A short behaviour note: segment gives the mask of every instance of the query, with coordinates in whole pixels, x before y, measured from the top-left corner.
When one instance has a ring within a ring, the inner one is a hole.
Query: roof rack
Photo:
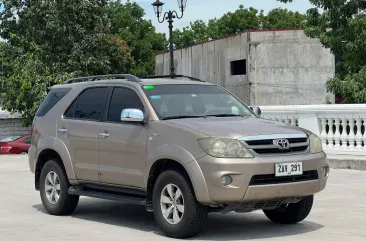
[[[104,79],[106,78],[111,79],[119,79],[117,78],[123,79],[127,79],[128,81],[135,82],[141,82],[141,80],[137,77],[133,75],[129,74],[112,74],[110,75],[102,75],[90,76],[75,78],[66,80],[64,83],[64,84],[68,84],[72,83],[88,81],[94,81]]]
[[[150,79],[167,78],[176,78],[178,77],[185,78],[189,79],[193,81],[206,82],[200,79],[184,75],[161,75],[159,76],[152,76],[138,77],[141,79]]]

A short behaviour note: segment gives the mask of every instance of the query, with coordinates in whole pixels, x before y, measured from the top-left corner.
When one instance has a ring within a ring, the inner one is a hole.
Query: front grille
[[[291,153],[302,152],[307,150],[308,146],[300,146],[298,147],[290,147],[290,149],[280,149],[276,148],[262,149],[253,149],[255,152],[262,155],[267,154],[278,154]]]
[[[281,139],[285,139],[289,141],[290,145],[289,149],[281,149],[279,148],[274,144],[275,138],[261,139],[256,140],[256,139],[245,140],[245,139],[242,140],[246,145],[249,149],[251,149],[255,152],[260,155],[282,154],[284,154],[299,153],[307,151],[307,150],[309,146],[308,138],[306,137],[301,137],[287,138],[285,137]]]
[[[276,177],[275,174],[257,175],[253,176],[251,180],[249,185],[252,186],[264,185],[277,184],[289,183],[307,181],[313,180],[317,180],[318,178],[318,172],[315,170],[311,171],[304,171],[302,175],[290,176]]]

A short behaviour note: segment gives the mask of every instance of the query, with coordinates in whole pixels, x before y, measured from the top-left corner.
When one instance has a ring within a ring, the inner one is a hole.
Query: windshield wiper
[[[205,115],[208,117],[244,117],[243,115],[229,114],[214,114],[210,115]]]
[[[198,115],[194,116],[196,115],[180,115],[178,116],[171,116],[162,118],[162,120],[178,119],[191,118],[204,118],[207,116]]]

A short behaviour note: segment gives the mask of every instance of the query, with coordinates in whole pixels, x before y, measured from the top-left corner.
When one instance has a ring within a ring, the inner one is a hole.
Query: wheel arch
[[[159,175],[163,172],[167,170],[173,170],[177,171],[186,177],[190,184],[194,188],[189,174],[185,167],[179,161],[169,158],[161,158],[153,163],[149,171],[146,188],[146,197],[147,209],[152,208],[152,195],[154,186]]]
[[[63,170],[67,178],[67,176],[68,176],[63,162],[58,152],[52,149],[48,148],[43,150],[39,153],[35,167],[35,189],[38,190],[40,189],[40,178],[42,170],[44,166],[48,161],[52,160],[58,163]]]

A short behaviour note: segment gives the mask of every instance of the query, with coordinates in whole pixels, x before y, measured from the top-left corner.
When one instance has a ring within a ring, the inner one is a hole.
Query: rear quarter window
[[[46,115],[65,95],[70,92],[71,88],[56,88],[51,90],[40,106],[36,114],[37,117],[41,117]]]

